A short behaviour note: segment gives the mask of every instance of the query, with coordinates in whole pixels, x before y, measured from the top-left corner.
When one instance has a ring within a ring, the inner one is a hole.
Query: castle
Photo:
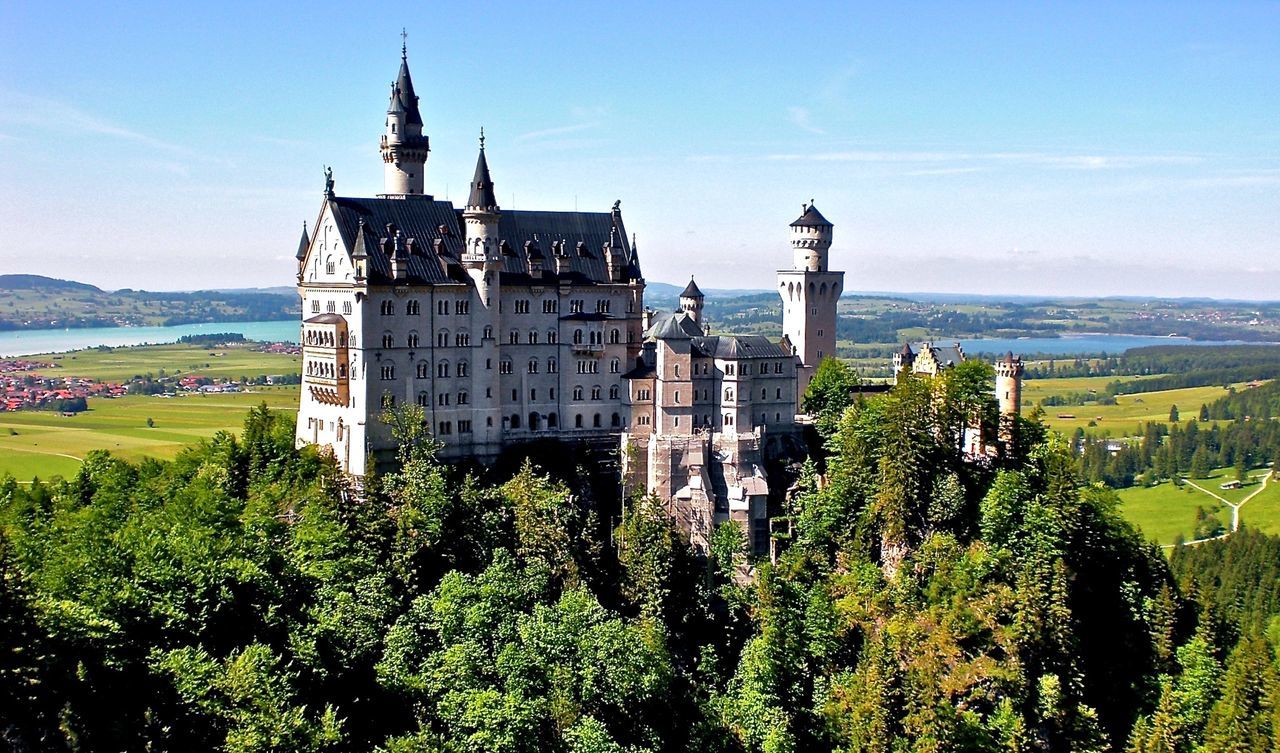
[[[385,192],[372,198],[338,197],[332,173],[327,169],[323,201],[310,233],[305,225],[296,255],[304,366],[295,441],[327,448],[350,475],[361,478],[394,454],[397,444],[379,414],[405,402],[420,405],[443,459],[493,460],[506,448],[542,438],[590,442],[621,450],[624,481],[659,497],[696,546],[705,547],[715,526],[728,519],[741,523],[756,554],[767,551],[769,535],[766,451],[796,434],[799,403],[822,358],[836,355],[837,302],[843,290],[843,273],[828,268],[833,226],[810,201],[790,226],[791,266],[776,273],[783,318],[782,340],[710,333],[703,320],[705,297],[691,278],[676,312],[652,312],[644,303],[645,283],[634,239],[627,234],[618,201],[608,212],[504,210],[498,204],[482,135],[468,199],[462,208],[427,194],[426,168],[431,148],[403,46],[399,70],[390,92],[381,147]],[[928,346],[919,358],[907,345],[894,365],[937,370],[964,357]],[[1013,386],[1003,383],[1002,411],[1010,400],[1016,412],[1021,372],[1019,361]]]
[[[497,201],[482,134],[469,197],[462,209],[427,194],[426,170],[431,148],[404,48],[391,91],[380,148],[384,171],[384,192],[373,198],[339,197],[331,171],[327,171],[323,201],[310,233],[305,226],[297,253],[297,276],[302,308],[303,378],[296,441],[328,447],[348,473],[361,477],[394,452],[395,442],[378,416],[383,409],[408,402],[420,404],[445,459],[494,459],[505,447],[543,437],[616,443],[618,436],[671,437],[698,431],[733,437],[791,430],[799,398],[821,357],[835,352],[835,308],[844,275],[826,269],[832,227],[811,203],[791,226],[794,266],[778,274],[784,304],[784,340],[780,345],[758,337],[710,336],[701,329],[702,294],[691,281],[678,315],[656,315],[644,306],[645,282],[634,240],[628,236],[618,202],[607,212],[503,210]]]

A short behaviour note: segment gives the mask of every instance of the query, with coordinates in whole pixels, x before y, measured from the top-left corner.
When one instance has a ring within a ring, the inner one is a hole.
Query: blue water
[[[164,327],[129,327],[10,331],[0,332],[0,357],[11,357],[43,353],[64,352],[103,345],[114,346],[173,343],[184,335],[233,332],[242,334],[247,338],[260,341],[297,343],[301,323],[295,319],[277,321],[205,323]]]
[[[300,322],[292,319],[283,321],[230,322],[184,325],[169,327],[137,327],[10,331],[0,333],[0,357],[8,357],[75,350],[103,345],[112,346],[171,343],[183,335],[222,332],[237,332],[252,340],[297,343]],[[1193,341],[1183,337],[1165,337],[1097,334],[1093,335],[1072,335],[1054,338],[1001,339],[997,338],[961,339],[961,344],[966,353],[1003,353],[1010,350],[1020,354],[1044,353],[1065,356],[1103,353],[1119,354],[1129,348],[1157,345],[1208,345],[1237,344],[1237,341]],[[938,339],[938,345],[952,340]]]

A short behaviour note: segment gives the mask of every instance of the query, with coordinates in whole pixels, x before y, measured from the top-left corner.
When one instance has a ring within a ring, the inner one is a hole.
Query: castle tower
[[[392,85],[386,120],[386,129],[381,141],[381,152],[384,163],[384,196],[397,197],[423,195],[425,184],[425,167],[429,151],[429,138],[423,134],[423,123],[407,63],[407,50],[402,44],[402,59],[397,79]]]
[[[679,309],[690,316],[697,325],[702,326],[702,316],[705,298],[691,276],[690,281],[679,297]]]
[[[904,372],[910,372],[914,364],[916,356],[909,343],[904,341],[902,347],[897,354],[895,353],[892,360],[895,379],[895,384]]]
[[[1000,424],[1000,440],[1007,445],[1013,440],[1021,403],[1021,384],[1024,367],[1022,360],[1009,351],[1005,357],[995,363],[996,381],[996,396],[999,404]]]
[[[828,271],[828,253],[832,240],[833,225],[811,204],[805,204],[803,214],[791,224],[791,243],[793,250],[793,268],[778,271],[779,293],[783,302],[783,331],[799,361],[797,369],[797,408],[820,361],[836,354],[836,308],[843,286],[843,272]]]
[[[474,286],[477,295],[470,308],[470,327],[480,343],[475,351],[473,375],[473,394],[477,397],[473,413],[474,439],[477,452],[495,454],[501,448],[502,430],[502,408],[498,365],[500,357],[498,336],[501,330],[500,297],[500,276],[503,263],[499,242],[498,225],[500,214],[486,157],[483,130],[480,137],[480,150],[468,200],[463,212],[465,240],[461,261]]]

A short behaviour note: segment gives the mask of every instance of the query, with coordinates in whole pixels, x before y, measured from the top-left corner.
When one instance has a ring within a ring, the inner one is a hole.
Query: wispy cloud
[[[108,137],[134,143],[182,157],[211,161],[208,156],[188,147],[164,140],[91,114],[69,103],[30,95],[20,92],[0,88],[0,122],[18,126],[37,126],[43,129],[52,128],[64,131]]]
[[[1181,154],[1145,155],[1059,154],[1035,152],[863,151],[851,151],[800,153],[783,153],[767,155],[766,159],[779,161],[886,163],[974,163],[1027,165],[1059,169],[1090,170],[1123,169],[1162,165],[1194,165],[1204,161],[1201,156]]]
[[[812,123],[812,114],[808,108],[800,106],[791,106],[787,108],[788,116],[788,120],[794,125],[808,132],[815,134],[825,134],[825,130],[817,126]]]

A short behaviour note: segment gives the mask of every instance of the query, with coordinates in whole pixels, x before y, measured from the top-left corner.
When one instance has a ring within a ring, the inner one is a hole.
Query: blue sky
[[[50,274],[112,287],[174,288],[291,285],[298,229],[319,210],[323,165],[333,165],[340,195],[372,195],[382,186],[377,146],[403,28],[433,152],[426,172],[429,192],[463,199],[483,124],[500,203],[518,208],[605,210],[618,198],[651,280],[681,282],[694,273],[705,287],[772,287],[773,271],[788,261],[787,226],[810,197],[837,226],[832,266],[847,270],[848,289],[1037,294],[1140,294],[1280,299],[1280,3],[864,3],[404,3],[387,11],[344,3],[131,4],[14,2],[0,11],[0,271]]]

